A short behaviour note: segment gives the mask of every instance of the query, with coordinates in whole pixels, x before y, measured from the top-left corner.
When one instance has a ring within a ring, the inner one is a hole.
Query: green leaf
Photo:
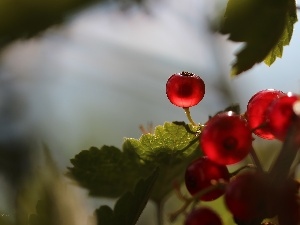
[[[102,206],[98,209],[95,212],[98,222],[98,224],[105,225],[114,225],[114,213],[112,209],[109,206],[105,205],[106,206]]]
[[[82,206],[82,202],[77,198],[78,196],[68,186],[65,180],[61,175],[46,145],[43,146],[44,154],[44,159],[39,166],[35,167],[32,176],[24,181],[23,185],[20,189],[15,202],[17,211],[15,220],[18,225],[64,225],[68,224],[77,225],[88,220],[87,212]],[[35,212],[33,209],[35,204]]]
[[[151,198],[157,202],[161,201],[172,189],[173,181],[182,182],[185,170],[188,164],[200,154],[199,148],[198,137],[195,136],[197,130],[193,126],[180,122],[174,122],[172,123],[166,123],[162,126],[156,127],[154,134],[143,134],[139,140],[131,138],[125,140],[122,151],[114,147],[104,146],[100,149],[93,147],[88,150],[82,151],[71,160],[73,167],[69,168],[68,175],[74,178],[81,185],[89,190],[90,195],[108,197],[117,197],[129,190],[133,190],[136,183],[140,178],[150,175],[155,168],[158,168],[160,173]]]
[[[157,126],[153,134],[143,134],[139,140],[131,138],[126,139],[124,143],[124,149],[133,149],[140,157],[145,162],[159,168],[159,175],[151,196],[151,199],[158,203],[162,201],[173,188],[174,181],[179,183],[183,181],[185,170],[188,164],[197,157],[199,157],[201,153],[199,149],[199,141],[195,134],[195,128],[182,122],[175,122],[171,123],[167,122],[162,126]]]
[[[70,13],[79,8],[89,3],[96,2],[96,0],[89,0],[85,1],[81,0],[66,0],[62,1],[54,0],[46,0],[42,1],[34,0],[24,0],[16,1],[4,0],[0,0],[0,47],[18,38],[28,38],[33,36],[44,30],[50,26],[62,22]]]
[[[109,146],[104,146],[100,149],[93,147],[88,150],[83,150],[72,159],[71,160],[73,167],[68,168],[69,172],[68,175],[74,178],[82,186],[88,189],[90,195],[102,197],[118,197],[128,190],[133,190],[136,183],[141,177],[148,176],[153,171],[153,167],[151,167],[140,160],[138,155],[130,149],[126,149],[122,151],[115,147]]]
[[[138,220],[141,214],[147,203],[154,184],[159,173],[157,169],[152,175],[145,180],[141,179],[137,184],[133,192],[128,192],[123,195],[116,203],[113,210],[107,206],[102,206],[95,212],[98,220],[98,224],[105,225],[119,225],[121,220],[123,225],[134,225]]]
[[[55,218],[53,218],[51,212],[53,211],[52,207],[53,207],[52,203],[49,203],[49,199],[47,200],[40,200],[37,202],[36,209],[36,213],[30,215],[28,221],[28,225],[50,225],[55,224]]]
[[[275,61],[277,57],[280,58],[282,57],[283,51],[283,47],[289,45],[293,32],[294,25],[297,21],[297,17],[296,10],[297,12],[295,0],[294,2],[290,0],[288,1],[289,5],[286,16],[286,25],[283,32],[281,37],[278,42],[270,52],[264,60],[265,64],[267,64],[269,67]]]
[[[290,35],[293,24],[293,19],[289,22],[289,15],[291,16],[296,14],[296,8],[290,7],[295,4],[295,0],[229,0],[226,10],[225,15],[220,28],[220,32],[223,34],[229,34],[229,39],[238,42],[245,42],[245,44],[242,48],[236,55],[237,56],[236,60],[233,64],[231,72],[232,75],[237,75],[253,67],[257,63],[262,62],[269,54],[272,49],[277,52],[276,55],[281,53],[275,48],[281,48],[280,43],[281,38],[285,38],[284,44],[292,37],[288,36],[284,36],[285,29]],[[273,60],[269,60],[270,63]]]

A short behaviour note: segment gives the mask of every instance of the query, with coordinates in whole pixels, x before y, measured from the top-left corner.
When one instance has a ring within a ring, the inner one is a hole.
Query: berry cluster
[[[203,156],[191,163],[186,170],[185,177],[186,188],[195,200],[212,201],[224,195],[224,203],[232,214],[237,225],[248,224],[261,224],[264,219],[276,217],[280,225],[295,225],[300,224],[300,204],[299,191],[300,185],[287,170],[283,177],[275,175],[278,168],[268,171],[263,171],[252,145],[254,139],[253,134],[261,138],[268,140],[276,139],[285,142],[292,132],[293,138],[292,142],[297,151],[300,146],[300,139],[297,134],[298,129],[291,131],[292,124],[300,124],[300,118],[296,115],[293,107],[300,97],[290,92],[286,93],[272,89],[262,90],[257,93],[249,100],[246,112],[242,114],[238,114],[232,111],[223,111],[210,118],[205,124],[196,124],[190,116],[189,107],[196,105],[203,99],[205,92],[205,85],[203,80],[195,74],[187,72],[180,72],[172,75],[168,80],[166,86],[166,93],[171,103],[184,109],[190,122],[198,129],[199,141]],[[211,208],[192,208],[186,219],[185,225],[197,225],[222,224],[222,220]],[[254,168],[241,169],[230,175],[227,166],[242,161],[249,153],[252,157],[254,162]],[[217,183],[222,185],[213,185]]]

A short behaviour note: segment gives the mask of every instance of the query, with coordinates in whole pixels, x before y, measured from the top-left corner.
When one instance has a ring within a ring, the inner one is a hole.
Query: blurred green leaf
[[[22,39],[31,37],[39,34],[46,29],[53,25],[59,24],[68,18],[69,16],[90,4],[98,2],[108,2],[108,0],[42,0],[44,1],[36,0],[20,0],[16,1],[8,0],[0,0],[0,47],[1,47],[17,39]],[[140,3],[142,0],[133,0],[129,1],[121,0],[115,0],[116,2],[120,2],[121,4]]]
[[[114,213],[112,209],[109,206],[105,205],[103,206],[102,206],[98,209],[95,211],[96,217],[97,215],[98,224],[109,225],[113,225],[115,224],[114,220]]]
[[[198,137],[195,136],[195,127],[194,127],[183,122],[175,122],[171,123],[167,122],[162,126],[157,126],[153,134],[143,134],[139,140],[131,138],[126,139],[124,143],[124,149],[133,149],[140,157],[144,161],[159,169],[159,175],[157,181],[154,186],[152,196],[151,194],[151,199],[158,203],[164,199],[170,192],[173,188],[174,181],[181,183],[184,178],[185,169],[189,163],[201,155],[199,148],[199,144]]]
[[[156,180],[158,175],[157,169],[152,175],[145,180],[141,179],[137,184],[133,192],[127,192],[117,201],[115,205],[114,210],[107,206],[102,206],[96,210],[96,213],[99,225],[119,225],[122,220],[122,225],[134,225],[138,220],[143,210],[147,203],[154,184]]]
[[[16,39],[21,38],[27,38],[31,37],[48,28],[49,26],[60,23],[66,18],[66,16],[75,10],[89,3],[96,2],[96,0],[66,0],[62,1],[56,0],[46,0],[42,1],[34,0],[22,0],[18,1],[4,0],[0,0],[0,47]]]
[[[77,194],[73,192],[74,190],[70,189],[51,156],[47,146],[43,143],[43,149],[36,149],[39,150],[44,150],[43,160],[39,161],[34,170],[31,177],[24,182],[23,186],[21,186],[16,199],[16,207],[15,220],[17,225],[66,225],[70,224],[75,225],[81,225],[88,220],[88,214]]]
[[[293,21],[290,17],[296,15],[296,8],[290,6],[295,5],[295,0],[229,0],[223,21],[220,28],[220,32],[223,34],[229,34],[229,39],[238,42],[245,42],[245,44],[237,54],[237,58],[232,67],[231,74],[233,75],[237,75],[253,67],[257,63],[262,62],[268,55],[272,49],[275,51],[276,46],[281,46],[280,40],[284,37],[288,41],[290,39],[289,35],[293,25]],[[285,29],[288,33],[286,38],[284,35]],[[275,53],[276,57],[280,53]],[[291,22],[286,18],[290,18]],[[285,40],[283,43],[288,43]],[[271,62],[270,58],[268,61]]]
[[[125,149],[121,152],[118,148],[110,146],[104,146],[100,149],[93,147],[88,150],[83,150],[72,159],[71,160],[73,167],[68,168],[69,172],[68,175],[74,178],[79,184],[88,189],[90,195],[102,197],[118,197],[128,190],[133,190],[136,183],[141,177],[147,176],[153,171],[153,167],[144,163],[135,152],[130,149]]]
[[[28,225],[50,225],[55,224],[56,218],[55,219],[52,215],[52,204],[48,203],[50,199],[47,200],[40,200],[37,202],[36,209],[36,213],[30,215],[28,221]]]

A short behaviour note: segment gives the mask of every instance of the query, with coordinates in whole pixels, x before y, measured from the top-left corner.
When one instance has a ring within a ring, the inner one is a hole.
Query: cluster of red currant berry
[[[197,127],[201,149],[204,155],[189,165],[185,174],[185,182],[187,189],[196,200],[211,201],[224,195],[224,203],[232,214],[236,223],[240,225],[255,225],[260,224],[267,218],[272,218],[276,217],[280,225],[296,225],[300,224],[299,182],[294,179],[289,170],[289,166],[283,176],[277,175],[278,165],[283,165],[278,163],[268,171],[263,170],[252,146],[253,134],[266,140],[277,139],[287,144],[282,150],[291,147],[296,149],[291,156],[295,156],[300,146],[299,130],[300,118],[296,115],[294,107],[299,100],[299,96],[290,92],[286,93],[272,89],[260,91],[249,100],[246,112],[242,114],[238,114],[232,111],[223,111],[210,118],[204,125],[196,124],[190,116],[189,107],[196,105],[203,99],[205,92],[205,83],[199,76],[189,72],[180,72],[172,75],[168,80],[166,86],[166,94],[171,103],[184,109],[190,122]],[[191,211],[186,218],[185,225],[222,225],[222,220],[212,209],[200,207]],[[254,167],[250,169],[241,169],[231,175],[226,166],[242,161],[249,154],[253,157]],[[287,141],[288,136],[293,136],[293,140]],[[290,128],[296,123],[296,131]]]

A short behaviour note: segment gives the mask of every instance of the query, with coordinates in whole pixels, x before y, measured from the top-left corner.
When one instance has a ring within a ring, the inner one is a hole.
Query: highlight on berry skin
[[[297,95],[290,92],[289,91],[286,95],[282,96],[279,98],[274,100],[270,106],[267,113],[267,118],[269,122],[269,126],[271,131],[275,137],[277,139],[283,141],[286,137],[289,128],[292,122],[293,117],[296,116],[296,115],[293,108],[294,104],[294,103],[298,101],[300,97]]]
[[[178,73],[176,73],[170,76],[166,84],[166,94],[171,103],[179,107],[186,108],[194,106],[198,104],[203,98],[205,94],[205,84],[203,80],[197,75],[193,73],[182,71],[184,72]]]
[[[206,124],[200,136],[200,142],[201,148],[206,156],[215,162],[224,165],[228,165],[233,164],[239,162],[245,158],[251,150],[252,146],[252,134],[251,130],[248,125],[246,120],[241,116],[231,111],[220,113],[211,118]]]
[[[281,91],[273,89],[265,89],[267,90],[262,90],[258,92],[254,95],[252,96],[247,105],[247,109],[245,115],[247,119],[249,127],[252,129],[253,133],[261,138],[269,140],[271,140],[275,138],[270,128],[267,117],[267,112],[269,107],[272,102],[282,96],[287,95]]]

